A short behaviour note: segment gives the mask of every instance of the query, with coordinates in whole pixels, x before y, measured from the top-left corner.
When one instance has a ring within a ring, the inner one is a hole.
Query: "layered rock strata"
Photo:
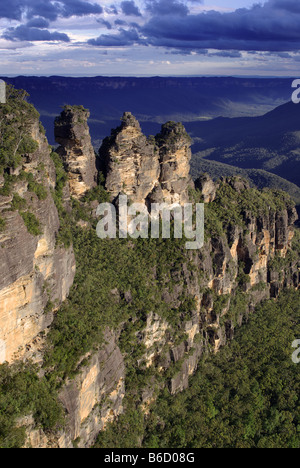
[[[152,203],[176,203],[183,204],[188,201],[188,188],[193,185],[189,175],[191,154],[190,145],[190,140],[183,126],[172,121],[162,126],[161,132],[154,138],[145,138],[138,122],[131,113],[126,112],[123,116],[121,126],[113,130],[111,136],[105,139],[99,153],[103,166],[106,178],[106,188],[114,201],[121,194],[127,195],[131,201],[148,205]]]
[[[10,195],[0,196],[0,214],[5,223],[5,227],[0,233],[0,266],[1,270],[0,281],[0,363],[6,361],[10,362],[25,355],[33,359],[38,352],[35,348],[34,343],[40,333],[44,331],[52,322],[53,314],[52,310],[60,304],[67,296],[75,275],[75,260],[72,247],[66,249],[55,244],[60,225],[58,214],[50,191],[55,189],[55,168],[51,158],[47,139],[41,131],[38,121],[35,121],[29,130],[33,138],[37,143],[37,148],[35,152],[24,156],[22,165],[12,173],[15,178]],[[39,224],[40,234],[34,236],[28,231],[21,214],[29,211],[36,219]],[[43,187],[43,196],[39,198],[30,186],[26,174],[31,174],[36,187]],[[17,209],[12,205],[17,200],[22,199],[23,209]],[[18,177],[22,170],[25,176]],[[2,187],[5,182],[2,178]],[[46,306],[52,304],[51,308]]]
[[[118,347],[115,334],[108,329],[105,334],[106,345],[96,353],[87,357],[88,363],[80,371],[76,377],[66,382],[58,397],[66,410],[66,424],[64,430],[47,435],[41,428],[37,428],[32,419],[28,418],[19,422],[26,427],[27,437],[26,446],[37,448],[88,448],[93,444],[99,432],[105,429],[106,425],[123,412],[123,399],[125,395],[125,367],[123,357]]]
[[[64,163],[65,169],[68,175],[68,181],[71,196],[78,200],[85,195],[87,191],[96,186],[97,178],[96,160],[95,153],[92,144],[87,121],[90,115],[89,111],[85,110],[82,106],[66,106],[60,115],[55,121],[55,137],[56,141],[60,146],[56,151],[61,157]]]
[[[149,283],[158,284],[161,300],[180,320],[174,324],[171,316],[167,319],[155,310],[149,310],[146,317],[131,317],[140,327],[131,337],[143,351],[131,365],[142,372],[151,368],[152,376],[138,395],[136,403],[146,413],[158,390],[167,386],[172,395],[188,387],[189,378],[196,370],[201,356],[206,352],[217,352],[226,342],[234,337],[235,328],[243,323],[260,302],[271,297],[276,298],[282,289],[288,287],[299,288],[299,259],[289,255],[294,234],[294,224],[298,214],[292,206],[281,207],[254,212],[244,209],[241,224],[228,223],[222,232],[208,236],[202,250],[186,252],[184,259],[171,265],[169,276],[162,280],[155,268],[149,272]],[[13,196],[0,196],[0,212],[7,225],[0,235],[1,246],[0,309],[0,361],[29,357],[41,362],[43,353],[42,342],[39,347],[39,334],[49,326],[53,316],[51,310],[44,315],[47,303],[52,302],[57,305],[66,298],[74,277],[74,256],[72,250],[56,246],[56,238],[59,227],[59,217],[50,193],[55,187],[55,172],[46,140],[35,123],[32,128],[32,135],[38,143],[38,150],[24,158],[23,170],[34,175],[35,180],[46,188],[47,197],[43,199],[29,191],[27,178],[18,179],[14,186],[14,192],[24,199],[39,221],[42,233],[34,236],[29,233],[18,210],[12,211]],[[121,125],[104,141],[100,152],[106,177],[106,187],[113,201],[123,192],[133,201],[149,206],[150,202],[186,203],[192,184],[189,176],[190,144],[188,137],[180,124],[168,123],[154,140],[144,136],[138,123],[131,114],[125,112]],[[119,339],[126,328],[124,322],[118,331],[107,329],[105,333],[105,344],[82,358],[78,364],[78,374],[63,383],[58,396],[66,413],[66,425],[63,430],[46,433],[36,426],[31,415],[18,422],[27,430],[27,447],[91,447],[100,431],[123,411],[123,400],[126,393],[126,366]],[[86,122],[87,114],[82,109],[78,113],[66,108],[58,120],[56,134],[61,144],[60,153],[69,172],[69,186],[72,197],[79,198],[94,185],[95,171]],[[216,184],[206,175],[195,182],[204,199],[213,208],[217,204],[218,188],[229,186],[238,204],[248,197],[249,185],[240,178],[223,179]],[[284,260],[284,266],[279,272],[275,262],[277,258]],[[131,302],[135,292],[128,290],[126,304]],[[121,291],[113,290],[111,296],[121,296]],[[243,296],[243,308],[237,300]]]

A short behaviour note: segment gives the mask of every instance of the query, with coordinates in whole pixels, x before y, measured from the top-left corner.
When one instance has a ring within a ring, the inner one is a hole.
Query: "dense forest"
[[[166,390],[161,393],[156,401],[149,409],[145,420],[142,414],[133,410],[129,402],[127,412],[99,436],[96,447],[109,447],[182,448],[300,448],[300,375],[298,367],[292,360],[292,342],[300,336],[300,291],[283,291],[278,301],[270,300],[259,306],[246,325],[239,329],[234,340],[218,354],[206,356],[200,363],[196,375],[190,379],[190,388],[174,397]]]

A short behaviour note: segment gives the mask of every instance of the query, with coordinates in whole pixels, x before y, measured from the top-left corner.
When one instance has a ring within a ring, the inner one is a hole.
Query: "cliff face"
[[[66,412],[66,425],[64,429],[50,435],[45,433],[41,428],[37,428],[32,419],[21,422],[26,426],[27,438],[27,446],[38,448],[87,448],[93,444],[99,432],[105,429],[106,425],[123,412],[123,399],[125,395],[125,369],[124,360],[118,346],[115,333],[106,329],[105,337],[106,345],[96,353],[89,355],[88,364],[84,365],[76,377],[66,382],[59,394],[59,399]]]
[[[148,139],[142,134],[140,126],[136,119],[129,113],[124,113],[121,126],[112,131],[112,135],[105,139],[99,153],[104,165],[104,170],[106,177],[106,189],[111,195],[112,199],[116,199],[120,193],[126,194],[131,201],[145,204],[154,203],[178,203],[182,204],[188,202],[188,187],[193,185],[189,175],[189,163],[191,158],[190,141],[182,125],[170,122],[162,126],[161,133],[154,139]]]
[[[51,193],[55,186],[55,168],[50,156],[50,150],[46,139],[40,128],[38,120],[33,118],[26,130],[35,143],[33,152],[24,154],[20,165],[0,178],[0,214],[4,227],[0,233],[0,264],[1,268],[0,283],[0,363],[6,361],[10,362],[24,356],[39,360],[38,336],[49,326],[53,318],[53,311],[67,296],[75,274],[75,260],[72,247],[65,249],[56,245],[56,238],[60,225],[58,214]]]
[[[159,316],[149,315],[144,333],[144,343],[147,349],[145,357],[148,366],[153,366],[160,374],[167,373],[166,383],[171,393],[174,394],[188,387],[188,378],[196,371],[202,353],[209,351],[216,352],[234,337],[236,327],[240,326],[259,303],[271,297],[275,299],[283,288],[300,288],[299,254],[289,257],[294,231],[294,223],[297,219],[296,208],[285,208],[276,212],[254,215],[245,211],[243,215],[243,227],[231,226],[221,235],[214,235],[208,239],[201,250],[192,252],[186,262],[172,270],[172,279],[176,284],[170,289],[168,281],[163,292],[163,299],[174,312],[182,308],[184,297],[193,298],[193,303],[186,317],[182,314],[180,326],[182,337],[179,345],[170,332],[172,325]],[[242,179],[225,179],[219,184],[225,186],[231,184],[235,192],[242,197],[251,189]],[[152,401],[155,386],[150,385],[143,401],[144,405]],[[174,367],[176,371],[167,372]],[[209,184],[211,188],[213,183],[210,179]]]
[[[139,124],[131,114],[125,112],[121,125],[103,143],[100,153],[108,194],[115,201],[120,193],[126,193],[131,201],[147,204],[152,202],[185,203],[193,196],[195,202],[205,200],[205,244],[201,250],[188,251],[180,244],[159,242],[151,244],[150,255],[146,247],[130,240],[120,254],[110,246],[109,254],[118,258],[97,257],[97,246],[88,238],[87,262],[80,266],[80,278],[88,295],[94,294],[89,319],[98,322],[105,313],[103,303],[109,311],[103,330],[104,338],[101,346],[99,329],[95,327],[96,340],[71,368],[67,351],[62,347],[63,372],[55,374],[55,362],[41,370],[58,386],[58,394],[65,413],[65,428],[45,432],[30,414],[17,422],[26,428],[26,446],[41,447],[90,447],[107,424],[123,412],[127,397],[146,414],[160,389],[167,387],[172,395],[187,387],[189,376],[194,373],[203,353],[216,351],[234,337],[235,330],[263,299],[276,298],[281,289],[289,287],[299,288],[299,255],[292,252],[296,211],[284,196],[255,190],[240,178],[222,179],[215,184],[206,174],[196,182],[196,192],[189,177],[190,145],[188,137],[180,124],[168,123],[154,139],[148,139],[142,134]],[[51,195],[56,183],[55,169],[46,140],[36,120],[29,129],[36,146],[34,150],[23,155],[21,165],[2,176],[0,203],[1,276],[0,281],[0,361],[31,358],[41,364],[50,342],[44,342],[40,334],[51,325],[54,310],[66,298],[74,278],[75,266],[73,250],[57,246],[56,239],[60,225],[59,216]],[[72,196],[79,199],[95,184],[95,161],[91,149],[86,120],[88,115],[83,109],[66,108],[56,123],[56,137],[61,146],[59,150],[68,174],[69,188]],[[60,309],[64,312],[62,328],[52,324],[57,335],[64,334],[82,350],[79,344],[88,340],[84,323],[80,322],[86,303],[75,296],[68,299],[69,307]],[[102,284],[93,289],[92,275],[100,265],[104,281],[108,278],[108,300],[99,303],[98,291]],[[118,275],[124,275],[125,265],[130,266],[119,288],[112,289],[110,282]],[[118,321],[114,314],[115,310],[126,317]],[[112,263],[117,270],[105,276]],[[68,190],[63,193],[63,202],[68,203]],[[87,201],[78,205],[84,210]],[[75,279],[75,290],[81,286]],[[73,336],[73,323],[78,325]],[[36,222],[24,212],[34,215]],[[8,194],[8,180],[12,185]]]
[[[87,191],[96,186],[97,176],[95,153],[91,141],[87,120],[90,116],[89,112],[80,106],[66,106],[60,116],[55,121],[55,141],[61,145],[56,151],[61,157],[64,163],[65,169],[68,175],[68,180],[71,196],[77,199],[83,196]]]
[[[216,352],[234,337],[235,329],[243,323],[259,303],[271,297],[276,298],[280,290],[287,287],[299,288],[299,256],[289,256],[294,232],[293,224],[297,217],[295,208],[280,205],[277,210],[269,209],[254,214],[246,209],[242,212],[242,222],[229,225],[221,234],[215,233],[208,237],[202,250],[186,253],[180,263],[170,261],[170,274],[162,279],[156,268],[150,269],[148,281],[160,284],[161,300],[171,312],[169,319],[155,311],[155,305],[142,321],[136,318],[131,318],[135,331],[133,335],[126,335],[127,322],[120,325],[121,335],[107,331],[106,344],[100,351],[91,355],[88,364],[81,368],[78,377],[67,382],[59,394],[67,413],[67,428],[51,437],[47,436],[33,425],[27,425],[28,441],[35,446],[48,447],[71,447],[74,443],[82,448],[93,445],[98,432],[105,429],[107,422],[114,420],[123,411],[125,395],[135,399],[136,404],[146,415],[150,405],[155,400],[159,388],[167,387],[172,395],[188,387],[190,377],[196,370],[202,355],[208,352]],[[219,208],[219,197],[230,188],[230,199],[236,197],[237,205],[254,193],[243,179],[223,179],[216,185],[206,175],[206,182],[214,194],[215,200],[208,205],[215,213]],[[141,373],[151,371],[148,378],[139,390],[125,385],[127,369]],[[119,343],[129,340],[138,358],[131,359],[131,353],[120,353]],[[134,290],[126,292],[126,304],[133,302]],[[112,297],[120,299],[122,294],[117,290],[112,290]],[[278,270],[275,259],[282,263]],[[226,198],[221,196],[226,210]],[[211,215],[207,211],[207,225]],[[204,187],[202,195],[208,194]]]

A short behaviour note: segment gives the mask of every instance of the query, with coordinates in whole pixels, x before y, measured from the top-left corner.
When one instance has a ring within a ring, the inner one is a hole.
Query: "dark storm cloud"
[[[129,26],[134,29],[139,30],[141,29],[141,26],[135,22],[131,22],[130,24],[129,22]]]
[[[30,2],[27,0],[10,0],[9,2],[7,1],[2,1],[0,4],[0,18],[5,18],[10,19],[21,20],[22,16],[26,9],[30,9],[35,6],[34,5],[34,1]],[[39,16],[45,16],[41,13],[38,13]],[[57,17],[55,16],[54,20]]]
[[[234,50],[232,51],[220,51],[209,55],[213,57],[231,58],[241,58],[242,56],[241,52]]]
[[[273,5],[272,6],[278,9],[281,9],[289,11],[293,13],[300,13],[300,2],[297,0],[273,0],[269,2]]]
[[[44,18],[38,17],[34,17],[36,18],[33,18],[26,23],[26,26],[28,27],[43,28],[41,29],[49,27],[49,21]]]
[[[52,33],[46,29],[32,28],[23,25],[15,28],[9,28],[3,36],[6,39],[13,41],[55,41],[70,42],[69,38],[66,34],[57,32]]]
[[[112,25],[107,21],[102,18],[101,19],[97,19],[97,23],[98,23],[103,26],[107,28],[109,30],[113,29],[112,28]]]
[[[123,20],[119,19],[118,19],[114,21],[114,24],[118,26],[126,26],[127,24],[127,22]]]
[[[121,29],[119,33],[110,35],[105,33],[96,39],[92,39],[88,41],[88,44],[96,46],[114,47],[125,46],[129,46],[134,44],[138,42],[141,43],[141,41],[137,32],[135,29],[127,30]]]
[[[230,50],[215,52],[211,52],[207,49],[200,49],[196,51],[193,49],[176,49],[169,52],[166,52],[166,54],[169,53],[173,55],[189,55],[194,54],[201,55],[209,57],[233,58],[240,58],[242,57],[242,53],[238,51],[232,50],[231,52]]]
[[[63,5],[62,12],[62,16],[64,17],[77,16],[84,16],[90,14],[98,14],[103,13],[103,9],[100,5],[96,4],[92,4],[86,1],[78,0],[62,0]]]
[[[150,12],[155,16],[164,15],[169,15],[167,16],[174,15],[185,16],[190,12],[187,6],[181,2],[176,0],[147,0],[146,5],[146,9]]]
[[[24,16],[28,19],[34,18],[35,16],[42,17],[48,20],[53,21],[60,17],[82,16],[92,14],[99,14],[103,12],[103,8],[99,5],[95,3],[90,3],[84,0],[59,0],[55,1],[43,0],[15,0],[5,1],[7,0],[1,2],[0,7],[0,18],[5,18],[19,20]]]
[[[142,16],[140,11],[133,0],[129,0],[127,1],[123,1],[121,4],[121,8],[123,13],[127,16]]]
[[[62,15],[62,4],[60,3],[54,4],[46,0],[23,0],[23,5],[22,14],[26,15],[30,19],[36,16],[43,17],[51,21],[55,20]]]
[[[255,5],[250,9],[239,9],[231,13],[223,13],[212,11],[195,15],[188,15],[184,17],[156,15],[142,28],[142,33],[147,39],[148,44],[183,49],[203,49],[212,48],[222,50],[290,51],[300,49],[300,11],[299,0],[270,0],[264,5]]]
[[[6,39],[13,41],[58,41],[69,42],[70,40],[67,34],[60,32],[51,32],[44,28],[49,27],[51,21],[55,21],[58,17],[68,18],[72,16],[80,17],[92,14],[100,14],[104,11],[101,6],[95,3],[90,3],[84,0],[59,0],[55,1],[43,0],[12,0],[0,3],[0,18],[4,18],[27,21],[26,23],[14,28],[10,28],[1,36]]]

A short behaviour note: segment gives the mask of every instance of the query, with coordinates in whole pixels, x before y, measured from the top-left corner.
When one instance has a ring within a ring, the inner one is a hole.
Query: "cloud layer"
[[[10,1],[1,2],[0,7],[0,18],[5,18],[19,20],[24,16],[30,19],[36,16],[45,18],[52,21],[56,20],[59,17],[63,17],[67,18],[73,16],[82,16],[90,14],[99,14],[103,12],[103,8],[97,3],[90,3],[84,0],[60,0],[56,1],[46,0],[8,0]]]
[[[194,50],[215,49],[222,51],[296,51],[300,50],[300,0],[269,0],[264,5],[256,4],[249,9],[245,8],[226,13],[215,11],[202,12],[198,14],[191,14],[187,3],[179,0],[146,0],[146,7],[144,13],[145,21],[136,33],[135,43],[160,47]],[[122,12],[126,15],[142,16],[134,1],[123,1],[121,4]],[[114,32],[111,38],[113,44],[123,46],[125,42],[126,32],[122,29],[118,33]],[[89,41],[89,44],[101,46],[109,44],[108,35],[100,35],[99,37]],[[127,43],[132,45],[133,31],[128,31],[131,40]]]
[[[142,32],[147,39],[148,44],[167,47],[198,49],[204,49],[211,48],[221,50],[262,51],[294,51],[300,49],[300,0],[270,0],[263,5],[255,5],[250,9],[239,9],[230,13],[223,13],[212,11],[195,15],[189,14],[183,17],[173,13],[165,17],[157,13],[144,25]]]
[[[11,50],[25,48],[38,52],[38,48],[54,45],[53,50],[60,43],[60,48],[75,49],[79,61],[85,61],[86,51],[92,48],[97,54],[119,51],[119,60],[123,60],[124,50],[131,51],[132,57],[137,48],[143,49],[150,60],[165,54],[173,58],[193,56],[218,61],[246,62],[250,56],[259,61],[267,60],[270,62],[275,55],[281,59],[295,63],[299,60],[300,44],[300,0],[266,0],[248,7],[226,11],[212,6],[216,0],[119,0],[113,4],[113,0],[10,0],[0,2],[0,45],[2,49]],[[247,0],[241,0],[245,6]],[[163,60],[165,65],[168,61]]]

